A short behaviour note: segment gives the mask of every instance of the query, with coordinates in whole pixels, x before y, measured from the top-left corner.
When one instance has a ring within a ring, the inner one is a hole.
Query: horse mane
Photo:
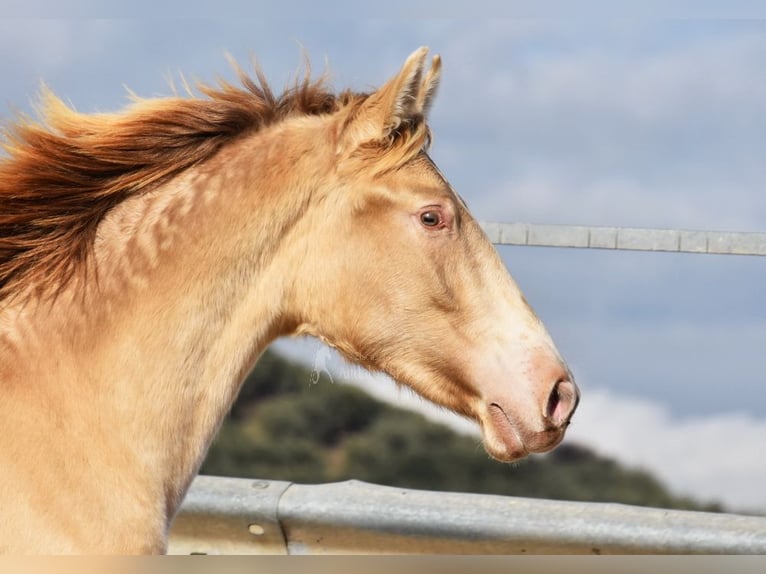
[[[326,90],[323,78],[312,82],[308,72],[290,88],[276,97],[257,66],[255,80],[235,65],[241,86],[220,80],[215,85],[198,83],[196,94],[187,87],[187,97],[143,99],[131,94],[133,103],[122,111],[110,114],[85,114],[76,112],[46,88],[42,90],[38,122],[23,116],[3,128],[0,144],[8,156],[0,156],[0,301],[16,289],[19,283],[35,281],[35,291],[60,290],[80,267],[86,266],[99,223],[110,210],[127,198],[153,189],[190,167],[212,157],[224,145],[241,136],[293,116],[331,113],[349,104],[365,99],[365,95],[346,92],[336,95]]]

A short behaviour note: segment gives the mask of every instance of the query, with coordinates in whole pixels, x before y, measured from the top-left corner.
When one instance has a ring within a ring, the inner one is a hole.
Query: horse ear
[[[439,56],[434,56],[431,67],[424,76],[424,67],[429,48],[421,47],[409,56],[397,75],[392,78],[378,90],[370,95],[346,128],[346,137],[351,139],[353,144],[357,145],[367,141],[390,139],[402,125],[415,125],[424,120],[433,100],[440,79],[441,63]]]
[[[427,117],[439,86],[441,75],[441,59],[439,55],[434,55],[431,66],[427,73],[421,86],[417,103],[417,108],[420,114]]]

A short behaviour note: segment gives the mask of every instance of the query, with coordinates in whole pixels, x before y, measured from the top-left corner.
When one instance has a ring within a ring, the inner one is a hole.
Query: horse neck
[[[165,509],[166,519],[171,518],[248,370],[271,340],[290,330],[283,312],[284,294],[296,263],[283,258],[281,250],[299,214],[306,210],[306,185],[287,175],[298,172],[298,156],[318,147],[315,138],[302,145],[277,129],[270,136],[259,134],[232,144],[207,164],[189,171],[156,191],[131,198],[113,210],[100,225],[93,258],[98,278],[63,293],[50,308],[38,314],[37,342],[46,359],[38,368],[52,383],[70,373],[77,374],[65,381],[67,390],[58,400],[69,400],[83,428],[104,428],[112,453],[122,448],[137,482]],[[275,156],[291,168],[274,165]]]

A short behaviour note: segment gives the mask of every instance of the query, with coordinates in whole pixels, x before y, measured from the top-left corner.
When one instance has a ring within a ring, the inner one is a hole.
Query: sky
[[[251,9],[212,18],[202,16],[192,2],[185,20],[151,10],[151,2],[131,2],[127,20],[105,18],[100,4],[82,0],[67,13],[51,1],[57,19],[0,19],[0,117],[29,110],[42,81],[81,112],[116,110],[127,102],[126,86],[142,96],[167,95],[169,78],[231,77],[225,52],[244,62],[254,54],[276,88],[290,82],[307,52],[317,73],[327,69],[336,88],[372,89],[386,81],[417,46],[427,45],[443,57],[443,81],[430,118],[435,139],[431,155],[479,220],[766,232],[766,21],[749,19],[635,17],[505,18],[465,14],[450,18],[402,17],[401,2],[392,2],[392,14],[334,15],[342,3],[329,1],[326,14],[311,17],[296,10],[294,2],[272,3],[261,18],[253,18]],[[722,501],[734,509],[766,509],[766,432],[765,307],[766,261],[756,257],[620,252],[501,246],[503,260],[548,328],[575,375],[584,395],[567,440],[580,442],[629,464],[650,469],[677,492]],[[364,376],[312,342],[279,342],[279,350],[327,368],[336,378],[352,375],[391,400],[424,409],[388,382]],[[13,2],[11,14],[46,2]],[[61,19],[66,13],[102,19]]]

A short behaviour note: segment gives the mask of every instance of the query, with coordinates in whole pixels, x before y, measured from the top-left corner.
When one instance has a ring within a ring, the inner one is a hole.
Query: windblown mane
[[[223,145],[242,135],[296,115],[316,115],[330,113],[365,97],[346,92],[336,95],[327,91],[322,80],[311,81],[308,76],[276,97],[258,69],[255,80],[237,68],[241,87],[220,80],[217,85],[198,84],[198,95],[152,99],[134,98],[132,105],[120,112],[112,114],[81,114],[70,108],[48,90],[43,89],[39,122],[24,118],[4,128],[2,146],[8,157],[0,157],[0,301],[18,288],[19,283],[35,281],[37,290],[60,289],[88,259],[99,223],[110,209],[128,197],[151,190],[186,169],[213,156]]]

